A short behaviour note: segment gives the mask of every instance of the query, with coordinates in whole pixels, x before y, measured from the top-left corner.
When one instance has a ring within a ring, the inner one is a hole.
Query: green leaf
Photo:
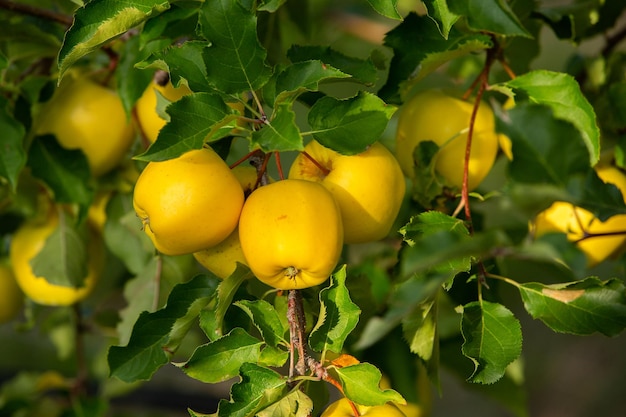
[[[331,282],[330,286],[321,290],[319,295],[320,301],[320,311],[317,323],[311,332],[309,338],[309,344],[314,351],[323,352],[329,350],[336,353],[341,353],[346,339],[356,326],[358,322],[360,311],[359,307],[353,303],[346,287],[346,267],[344,264],[341,269],[331,276]]]
[[[408,316],[402,321],[403,334],[412,353],[417,354],[423,361],[427,362],[431,360],[436,353],[437,331],[437,308],[435,298],[422,303]]]
[[[596,278],[591,277],[581,281],[562,284],[545,285],[540,283],[530,283],[520,284],[519,289],[526,309],[533,318],[541,320],[554,331],[579,335],[587,335],[598,332],[608,336],[614,336],[620,333],[626,326],[626,290],[623,282],[617,279],[602,281]]]
[[[211,44],[204,51],[204,57],[207,73],[207,79],[219,90],[229,94],[234,94],[246,91],[259,89],[267,82],[271,75],[271,69],[265,63],[267,53],[257,38],[256,15],[250,10],[246,10],[239,1],[223,0],[206,1],[201,10],[199,21],[199,31]]]
[[[336,372],[341,383],[346,397],[357,404],[368,406],[382,405],[389,401],[396,402],[401,404],[405,403],[404,398],[396,391],[392,389],[381,390],[379,386],[382,375],[379,369],[369,363],[360,363],[340,368],[332,368]]]
[[[505,0],[473,0],[469,2],[462,0],[448,0],[449,8],[456,14],[466,16],[468,26],[475,31],[483,31],[508,36],[514,36],[531,37],[527,30],[523,27],[518,18]]]
[[[589,153],[578,131],[568,122],[554,118],[549,108],[543,106],[522,104],[509,111],[510,124],[506,126],[506,134],[511,140],[514,157],[509,166],[509,172],[512,179],[519,182],[537,184],[553,184],[563,188],[567,188],[571,180],[585,176],[589,168]]]
[[[325,64],[337,69],[344,73],[352,76],[354,80],[369,85],[373,85],[377,79],[377,69],[372,59],[362,59],[348,56],[329,47],[319,46],[309,46],[293,45],[287,52],[287,57],[294,63],[304,62],[313,60],[320,61]]]
[[[62,46],[58,56],[58,65],[60,72],[59,81],[70,66],[82,57],[95,50],[110,40],[115,38],[150,18],[168,9],[170,5],[168,1],[158,0],[93,0],[77,10],[74,16],[74,22],[67,32]]]
[[[220,417],[241,417],[254,416],[258,412],[277,401],[284,393],[287,389],[287,381],[279,374],[272,370],[250,363],[246,363],[241,366],[240,381],[232,386],[230,400],[220,400],[218,404],[218,412],[213,416]]]
[[[299,151],[303,149],[303,140],[295,120],[295,113],[288,103],[282,103],[275,108],[270,121],[266,122],[261,129],[253,132],[251,139],[251,146],[258,148],[266,152],[270,152],[277,151],[281,152],[288,151]]]
[[[215,292],[215,281],[206,275],[198,275],[189,281],[175,286],[169,296],[165,307],[153,313],[143,312],[136,322],[128,344],[124,346],[111,346],[108,353],[108,362],[111,375],[127,382],[150,379],[155,372],[169,361],[179,346],[182,339],[199,313],[207,304]]]
[[[588,149],[590,164],[594,165],[598,162],[600,151],[600,135],[599,128],[596,123],[596,116],[593,108],[581,91],[577,81],[569,74],[544,70],[535,70],[519,76],[501,85],[517,90],[521,90],[531,102],[547,105],[552,109],[555,118],[565,120],[573,124],[579,131]]]
[[[139,37],[135,36],[122,43],[119,53],[120,57],[119,62],[115,70],[116,90],[122,102],[127,115],[131,115],[134,106],[152,80],[153,75],[152,71],[147,71],[136,68],[135,64],[142,59],[142,51],[139,50]]]
[[[67,150],[59,144],[54,136],[46,135],[35,138],[29,150],[27,164],[32,171],[33,175],[41,180],[51,188],[54,194],[56,202],[61,203],[79,204],[79,221],[84,218],[93,199],[93,190],[86,178],[90,178],[90,172],[87,160],[83,152],[79,150]]]
[[[490,48],[492,46],[492,42],[488,35],[463,33],[453,27],[450,31],[447,39],[443,38],[436,23],[429,16],[419,16],[414,13],[409,13],[402,23],[387,33],[384,42],[385,46],[392,48],[394,53],[390,63],[387,81],[378,92],[379,97],[389,103],[401,104],[406,97],[406,93],[410,91],[412,86],[431,72],[451,59]],[[424,66],[424,60],[428,65]]]
[[[462,353],[474,362],[475,369],[469,380],[476,383],[491,384],[502,378],[508,365],[520,356],[522,345],[522,336],[520,323],[514,316],[512,312],[500,304],[484,301],[477,301],[463,305],[462,333],[465,341],[462,347]]]
[[[397,8],[397,4],[398,0],[366,0],[369,2],[373,9],[383,16],[393,19],[401,20],[402,16],[398,12]]]
[[[233,304],[242,309],[252,320],[254,324],[259,330],[265,342],[271,346],[276,346],[280,343],[287,344],[284,335],[287,329],[284,326],[277,312],[273,306],[264,300],[239,300]]]
[[[38,277],[44,277],[50,284],[73,288],[80,288],[84,286],[84,280],[88,274],[88,259],[86,243],[84,238],[67,214],[60,211],[58,225],[55,229],[47,238],[43,247],[30,262],[34,275]]]
[[[223,328],[224,318],[228,309],[231,305],[233,299],[241,284],[253,276],[251,271],[247,266],[237,263],[236,270],[227,278],[221,281],[217,289],[217,305],[214,312],[210,311],[210,316],[215,320],[211,322],[211,326],[201,326],[211,341],[215,340],[223,335]]]
[[[210,92],[213,90],[210,86],[207,80],[207,71],[204,59],[204,51],[207,46],[206,41],[189,41],[170,46],[162,50],[155,52],[152,56],[156,61],[147,67],[161,67],[157,62],[162,61],[165,65],[165,69],[169,72],[173,85],[178,85],[181,78],[185,78],[190,89],[195,92]]]
[[[426,0],[424,3],[428,11],[428,16],[434,20],[442,36],[447,40],[452,27],[459,18],[460,16],[452,12],[449,7],[446,0]]]
[[[313,402],[305,393],[298,389],[295,389],[278,401],[266,408],[256,414],[257,417],[309,417],[313,408]]]
[[[331,97],[323,97],[314,104],[309,113],[308,120],[313,132],[313,137],[324,146],[346,155],[352,155],[362,152],[375,141],[379,140],[396,108],[388,105],[371,93],[360,91],[356,96],[341,100]]]
[[[123,292],[127,305],[119,311],[120,320],[116,327],[118,338],[119,345],[127,345],[131,337],[134,325],[143,311],[153,312],[156,306],[155,299],[157,297],[159,265],[159,257],[153,257],[144,267],[140,274],[125,283]]]
[[[177,157],[188,151],[202,148],[203,144],[215,138],[222,127],[235,119],[237,115],[223,100],[219,95],[211,93],[204,93],[200,92],[185,96],[167,106],[166,111],[171,120],[160,130],[157,140],[143,153],[133,158],[144,161],[161,161]],[[230,125],[225,131],[230,132]]]
[[[234,377],[238,375],[241,365],[245,363],[255,363],[259,360],[261,351],[262,341],[250,335],[244,330],[240,328],[235,328],[221,338],[203,345],[196,348],[191,357],[187,362],[177,365],[189,376],[200,381],[207,383],[216,383],[224,381]]]
[[[346,78],[351,77],[337,69],[318,60],[309,60],[295,63],[286,67],[276,76],[275,89],[275,97],[264,97],[269,100],[268,104],[274,106],[274,101],[278,103],[286,102],[291,103],[296,100],[299,95],[307,91],[318,91],[320,83],[326,80]]]
[[[142,229],[142,223],[133,208],[132,194],[114,194],[108,202],[106,212],[107,216],[107,220],[104,226],[103,233],[104,240],[108,249],[119,259],[132,274],[136,275],[142,273],[146,264],[151,260],[154,247],[150,239]]]
[[[16,190],[19,175],[26,162],[26,153],[23,147],[23,140],[25,133],[25,127],[20,123],[10,114],[8,106],[8,100],[4,97],[0,97],[0,128],[2,132],[2,137],[0,144],[2,151],[0,154],[0,176],[7,179],[12,189]]]

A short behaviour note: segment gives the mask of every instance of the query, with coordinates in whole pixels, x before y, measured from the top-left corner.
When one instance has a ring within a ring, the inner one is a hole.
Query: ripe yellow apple
[[[103,229],[106,221],[106,207],[111,197],[112,192],[108,190],[100,190],[95,196],[93,201],[88,210],[88,219],[95,228],[101,233]]]
[[[343,232],[340,212],[334,199],[328,190],[318,183],[304,180],[286,179],[263,186],[257,189],[249,196],[244,205],[239,222],[239,236],[242,250],[250,268],[259,280],[275,288],[285,290],[306,288],[320,284],[326,280],[334,270],[342,250]]]
[[[415,95],[402,106],[399,116],[396,137],[396,156],[405,175],[410,178],[415,177],[413,153],[420,142],[429,141],[436,143],[439,147],[434,164],[435,171],[446,180],[449,185],[461,188],[463,183],[463,175],[466,145],[473,104],[451,96],[439,90],[429,90]],[[491,107],[481,102],[475,120],[468,172],[468,186],[470,190],[475,189],[490,171],[498,150],[499,139],[495,129],[495,119]]]
[[[142,131],[150,143],[155,142],[162,127],[166,124],[166,120],[160,117],[157,111],[157,92],[171,102],[177,101],[184,96],[193,93],[186,84],[182,84],[178,87],[174,87],[168,77],[166,84],[162,85],[158,80],[154,79],[144,91],[142,95],[137,101],[135,107],[138,121]]]
[[[386,404],[377,406],[364,406],[355,404],[361,416],[374,417],[407,417],[395,404],[387,403]],[[344,397],[330,404],[321,415],[321,417],[356,417],[348,399]]]
[[[534,222],[535,236],[540,236],[550,232],[556,232],[565,233],[569,241],[576,242],[578,248],[586,254],[588,266],[593,266],[603,261],[615,253],[626,244],[626,233],[610,235],[600,235],[607,233],[626,232],[626,215],[615,215],[603,222],[596,218],[591,212],[567,202],[557,201],[547,209],[537,215]],[[605,183],[611,183],[615,185],[621,190],[624,197],[626,197],[626,176],[618,168],[611,166],[599,166],[595,168],[598,175]],[[584,236],[601,234],[594,236],[581,240]]]
[[[83,151],[89,163],[91,171],[94,176],[99,176],[111,170],[119,164],[129,149],[135,137],[133,126],[126,114],[121,100],[116,92],[99,84],[84,76],[69,74],[63,80],[51,99],[44,105],[39,114],[37,129],[37,134],[54,134],[61,146],[70,149],[79,149]]]
[[[17,316],[23,305],[23,295],[18,285],[12,268],[7,259],[2,259],[0,262],[0,324],[9,322]]]
[[[189,254],[216,245],[224,240],[235,230],[244,201],[243,191],[237,179],[223,160],[210,147],[190,151],[176,158],[159,162],[150,162],[139,176],[134,189],[133,201],[134,209],[142,221],[144,230],[158,250],[165,255],[176,255]]]
[[[10,258],[18,285],[27,297],[39,304],[53,306],[68,306],[84,299],[90,294],[100,276],[103,266],[104,256],[101,236],[90,227],[90,236],[87,243],[88,268],[88,274],[85,278],[83,286],[76,288],[51,284],[43,277],[39,277],[34,275],[30,262],[43,248],[46,240],[56,229],[59,223],[59,217],[56,211],[52,210],[44,220],[31,220],[22,225],[12,237],[10,248]]]
[[[302,153],[297,156],[290,169],[289,178],[319,182],[329,190],[336,200],[340,208],[344,230],[344,243],[361,243],[379,240],[387,236],[400,209],[406,188],[403,173],[395,157],[385,146],[377,142],[373,144],[364,152],[354,155],[343,155],[325,147],[314,140],[307,144],[304,150],[314,161],[308,158]]]
[[[194,258],[202,265],[214,274],[219,278],[224,279],[230,276],[235,270],[238,262],[247,266],[247,262],[242,250],[239,238],[239,232],[236,228],[225,240],[212,247],[193,253]]]

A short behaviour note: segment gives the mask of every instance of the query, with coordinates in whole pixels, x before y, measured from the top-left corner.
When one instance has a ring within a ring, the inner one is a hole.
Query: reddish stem
[[[281,162],[280,157],[280,153],[278,152],[274,152],[277,168],[280,180],[284,180],[285,179]]]
[[[324,176],[327,176],[330,172],[330,170],[325,167],[316,160],[309,154],[305,151],[301,151],[302,155],[306,157],[308,159],[319,169],[323,172]]]
[[[253,156],[257,151],[252,151],[245,155],[241,158],[230,165],[230,167],[231,169],[239,165],[247,160]]]

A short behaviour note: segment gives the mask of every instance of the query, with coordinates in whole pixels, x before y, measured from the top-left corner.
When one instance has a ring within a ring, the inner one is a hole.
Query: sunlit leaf
[[[72,288],[84,287],[84,281],[88,273],[88,258],[86,241],[77,228],[73,220],[66,214],[60,213],[57,227],[47,238],[42,248],[30,262],[34,276],[43,277],[51,284]]]
[[[554,331],[579,335],[586,335],[598,332],[608,336],[614,336],[620,333],[626,326],[626,288],[621,280],[614,279],[606,281],[601,281],[596,278],[588,278],[582,281],[563,284],[546,285],[539,283],[522,283],[519,288],[526,310],[536,319],[540,319]]]
[[[519,76],[503,84],[503,85],[523,92],[531,102],[547,105],[552,109],[554,117],[568,121],[578,129],[588,149],[590,164],[594,165],[599,160],[600,146],[600,133],[596,121],[595,111],[581,91],[577,81],[569,74],[544,70],[535,70]]]
[[[156,141],[143,153],[134,158],[145,161],[161,161],[177,157],[188,151],[201,148],[205,142],[210,141],[211,137],[224,125],[234,120],[237,116],[219,95],[210,93],[195,93],[183,97],[167,106],[166,110],[171,119],[160,131]]]
[[[241,366],[240,376],[241,380],[232,386],[230,400],[223,399],[218,402],[218,410],[214,417],[237,417],[254,416],[259,411],[280,399],[287,389],[286,380],[279,374],[272,370],[250,363],[246,363]]]
[[[371,58],[363,59],[348,56],[330,47],[321,46],[299,45],[293,45],[287,52],[287,57],[294,63],[316,60],[339,70],[344,73],[352,76],[354,80],[368,85],[375,84],[377,77],[377,70],[375,65]]]
[[[297,389],[292,391],[287,395],[255,415],[259,417],[309,417],[313,407],[313,401],[303,392]]]
[[[206,383],[216,383],[224,381],[238,375],[241,365],[245,363],[256,363],[260,356],[262,341],[250,335],[244,330],[240,328],[235,328],[219,339],[197,347],[191,357],[187,362],[178,365],[187,375],[193,378]]]
[[[397,19],[399,20],[403,18],[398,12],[397,8],[397,4],[398,0],[367,0],[373,8],[375,10],[380,14],[384,16],[393,19]]]
[[[256,300],[252,301],[246,300],[239,300],[233,304],[242,309],[252,320],[254,325],[258,328],[265,342],[272,346],[276,346],[280,343],[287,343],[284,337],[286,330],[277,312],[273,306],[264,300]]]
[[[206,305],[215,292],[215,281],[206,275],[198,275],[188,282],[175,286],[169,296],[165,307],[153,313],[143,312],[136,322],[128,344],[124,346],[111,346],[108,353],[108,362],[111,375],[127,382],[150,379],[155,372],[169,361],[179,346],[182,339],[199,313]]]
[[[312,130],[314,138],[324,146],[346,155],[350,155],[362,152],[375,141],[379,140],[396,108],[393,106],[389,106],[373,94],[362,91],[352,98],[338,100],[332,97],[325,97],[318,100],[309,112],[308,120]]]
[[[346,397],[358,404],[369,406],[381,405],[390,401],[396,402],[401,404],[405,403],[404,398],[396,391],[392,389],[387,389],[381,390],[379,385],[382,375],[379,369],[370,363],[361,363],[341,368],[332,368],[336,372],[341,383]]]
[[[265,123],[262,128],[253,132],[251,140],[251,146],[257,147],[265,152],[280,151],[298,151],[304,149],[303,139],[296,123],[295,113],[288,103],[282,103],[276,107],[269,122]]]
[[[432,18],[436,23],[442,36],[447,39],[450,31],[455,22],[459,19],[460,16],[452,12],[449,7],[446,0],[426,0],[424,3],[428,11],[428,16]]]
[[[465,341],[462,348],[463,354],[474,362],[475,369],[469,380],[476,383],[491,384],[502,378],[508,365],[520,356],[522,347],[522,336],[520,324],[511,311],[501,304],[494,303],[480,300],[463,305],[462,332]]]
[[[247,10],[240,2],[228,0],[206,1],[201,9],[199,21],[199,31],[211,44],[204,51],[204,57],[207,73],[207,79],[219,90],[230,94],[259,89],[266,83],[271,75],[271,69],[266,65],[265,60],[267,53],[257,38],[256,16],[251,10]]]
[[[346,268],[345,264],[340,270],[331,276],[331,285],[320,291],[320,312],[318,320],[309,337],[309,344],[313,350],[320,352],[328,350],[338,353],[342,351],[345,340],[357,325],[360,312],[359,307],[353,303],[346,287]]]
[[[168,9],[170,5],[168,1],[158,0],[92,0],[77,10],[74,16],[74,22],[66,34],[63,44],[58,56],[58,64],[60,72],[59,80],[69,67],[82,57],[98,48],[110,40],[119,36],[128,30],[147,20],[147,19]]]

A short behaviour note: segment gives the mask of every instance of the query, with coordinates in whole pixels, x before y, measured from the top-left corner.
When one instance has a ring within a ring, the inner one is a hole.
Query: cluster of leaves
[[[185,81],[194,93],[166,106],[168,121],[153,146],[135,151],[134,160],[143,162],[166,160],[209,143],[227,159],[242,141],[246,150],[283,153],[302,150],[307,135],[344,154],[356,154],[385,136],[396,109],[417,90],[456,80],[469,87],[491,55],[505,65],[489,67],[489,86],[486,97],[499,112],[498,129],[512,140],[513,161],[502,157],[472,203],[472,223],[409,198],[398,220],[400,234],[364,260],[346,250],[346,265],[339,268],[325,287],[302,290],[308,349],[315,364],[311,377],[278,373],[293,355],[287,294],[270,293],[242,266],[223,282],[206,273],[160,285],[153,279],[172,259],[153,255],[133,215],[129,193],[116,195],[108,205],[104,237],[109,249],[131,275],[122,292],[127,305],[114,325],[117,341],[106,356],[111,377],[127,382],[150,380],[159,368],[172,362],[189,377],[212,384],[240,377],[231,389],[231,398],[221,400],[216,415],[307,415],[319,412],[328,399],[330,383],[358,404],[373,405],[394,401],[421,402],[411,385],[417,366],[394,366],[394,360],[418,364],[438,386],[440,366],[449,364],[474,384],[508,384],[497,399],[522,416],[525,412],[521,387],[507,374],[522,353],[522,326],[498,289],[507,283],[518,291],[525,311],[558,333],[618,335],[626,325],[626,290],[622,279],[587,275],[584,254],[562,236],[530,239],[527,222],[557,199],[588,209],[601,219],[626,212],[619,189],[601,182],[592,167],[608,154],[618,166],[626,166],[623,136],[626,127],[625,56],[614,49],[619,39],[609,40],[601,55],[581,59],[565,72],[530,69],[540,49],[539,31],[548,26],[558,37],[578,42],[609,30],[626,7],[615,2],[576,2],[566,7],[544,7],[532,1],[425,1],[425,13],[399,13],[396,0],[369,0],[369,6],[392,24],[381,49],[374,49],[364,58],[306,39],[318,10],[313,2],[303,9],[295,2],[275,0],[254,2],[231,0],[183,1],[146,0],[118,1],[94,0],[73,11],[74,21],[66,32],[41,26],[42,19],[15,19],[0,54],[3,91],[0,121],[3,131],[0,177],[7,179],[1,191],[12,199],[25,187],[18,181],[27,165],[60,201],[88,208],[94,192],[67,163],[76,156],[65,149],[28,148],[31,113],[70,69],[87,61],[100,66],[104,51],[119,58],[112,75],[129,115],[156,68],[167,71],[175,85]],[[198,326],[207,343],[197,343],[186,357],[182,344]],[[50,64],[43,58],[56,58],[58,75],[32,66],[35,57],[37,65]],[[244,102],[246,126],[233,123],[242,117],[226,103]],[[396,390],[380,390],[381,369],[393,379]],[[516,108],[504,112],[499,103],[515,96]],[[381,356],[380,352],[394,348],[399,354]],[[459,204],[454,195],[442,206]],[[293,28],[300,18],[306,20],[301,29]],[[16,38],[30,46],[21,50]],[[424,194],[418,185],[412,195]],[[403,339],[400,349],[392,341]]]

